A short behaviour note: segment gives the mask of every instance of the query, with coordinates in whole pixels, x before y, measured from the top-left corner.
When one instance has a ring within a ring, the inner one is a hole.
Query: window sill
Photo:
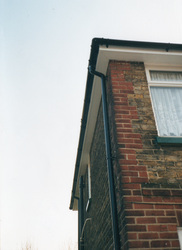
[[[177,137],[176,138],[174,137],[156,137],[156,140],[158,144],[170,145],[174,145],[181,146],[182,144],[182,136],[181,138]]]

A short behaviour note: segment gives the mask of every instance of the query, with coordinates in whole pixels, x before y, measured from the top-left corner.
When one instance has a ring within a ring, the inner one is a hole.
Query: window
[[[178,236],[180,244],[180,249],[182,249],[182,227],[178,227],[177,232],[178,230]]]
[[[164,70],[156,69],[158,70],[152,68],[147,70],[147,75],[152,103],[155,118],[158,132],[159,137],[182,137],[182,70]]]

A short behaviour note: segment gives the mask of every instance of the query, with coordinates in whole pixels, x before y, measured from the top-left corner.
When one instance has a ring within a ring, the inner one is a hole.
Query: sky
[[[80,127],[91,41],[95,37],[100,37],[114,39],[174,43],[182,43],[182,17],[181,13],[182,5],[182,0],[111,0],[0,0],[0,188],[0,250],[20,250],[28,242],[32,243],[33,250],[77,250],[77,212],[70,211],[69,208]]]

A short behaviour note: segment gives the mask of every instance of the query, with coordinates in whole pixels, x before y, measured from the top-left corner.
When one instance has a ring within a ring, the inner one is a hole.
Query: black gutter
[[[120,248],[119,231],[118,227],[117,208],[116,197],[115,193],[114,180],[113,168],[112,163],[111,149],[110,136],[109,127],[108,112],[107,105],[106,86],[105,75],[92,69],[93,68],[89,67],[89,72],[92,74],[97,76],[101,78],[102,92],[102,102],[103,110],[104,130],[105,137],[106,155],[107,164],[108,176],[108,180],[109,188],[110,200],[111,214],[112,226],[113,234],[114,248],[115,250],[119,250]]]
[[[89,63],[89,67],[90,65],[94,71],[96,67],[96,64],[100,46],[104,46],[108,47],[111,46],[128,47],[148,49],[160,49],[166,51],[182,51],[182,45],[180,44],[163,43],[143,42],[134,41],[120,40],[107,39],[99,38],[94,38],[92,41],[90,56]],[[83,144],[85,133],[90,102],[91,95],[92,91],[93,83],[94,76],[89,72],[88,71],[86,89],[85,94],[84,109],[83,107],[82,120],[79,141],[76,160],[74,177],[72,189],[72,194],[70,204],[70,209],[73,209],[74,200],[75,198],[75,194],[77,183],[79,169],[80,163]]]

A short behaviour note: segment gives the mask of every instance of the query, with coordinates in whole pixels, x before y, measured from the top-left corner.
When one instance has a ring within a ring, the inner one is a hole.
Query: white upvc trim
[[[182,249],[182,227],[178,227],[177,229],[179,241],[180,243],[180,249]]]
[[[86,212],[87,212],[90,206],[91,200],[91,172],[90,157],[90,153],[88,156],[87,174],[87,176],[88,184],[87,182],[88,186],[88,198],[86,206]]]
[[[91,172],[90,159],[90,154],[88,157],[88,198],[91,199]]]
[[[182,67],[176,66],[172,65],[174,66],[155,65],[145,64],[145,68],[146,72],[147,80],[149,87],[153,86],[164,87],[182,87],[182,82],[177,82],[173,81],[169,82],[165,81],[157,81],[151,80],[150,73],[151,70],[160,71],[165,71],[180,72],[178,71],[182,72]]]

